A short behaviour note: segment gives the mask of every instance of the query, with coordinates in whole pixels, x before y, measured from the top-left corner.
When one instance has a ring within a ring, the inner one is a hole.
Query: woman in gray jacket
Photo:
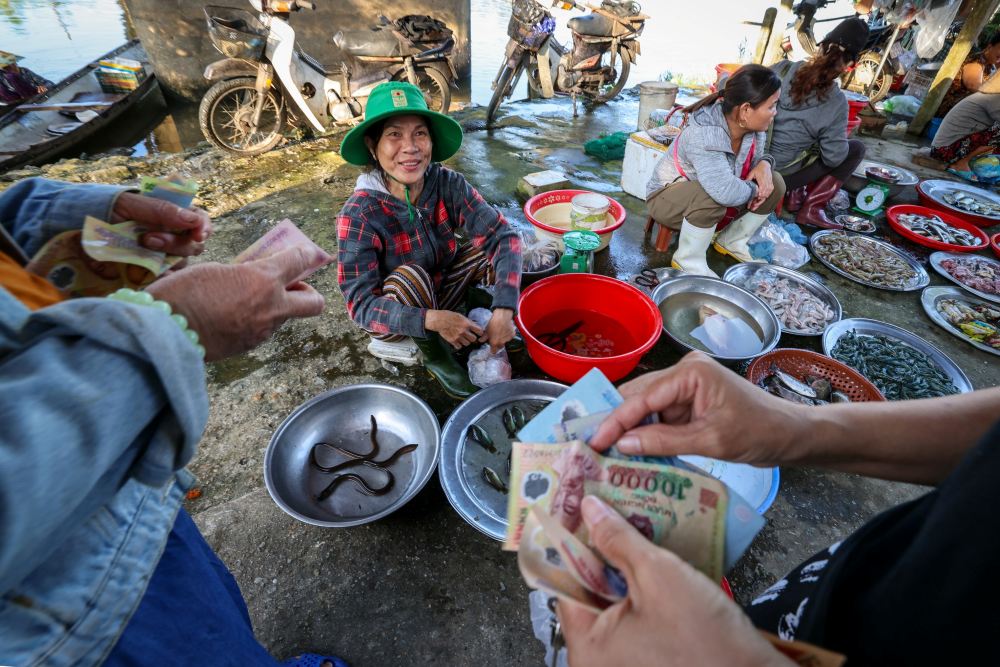
[[[783,175],[789,195],[785,210],[797,214],[796,223],[825,228],[841,228],[825,216],[825,206],[838,191],[864,157],[865,147],[861,141],[847,139],[848,102],[845,95],[836,84],[837,79],[855,60],[867,41],[869,28],[862,19],[852,18],[842,22],[828,34],[811,60],[805,63],[779,62],[771,68],[782,78],[781,93],[769,148],[778,171]]]
[[[684,109],[686,118],[683,130],[657,165],[647,187],[648,214],[658,223],[681,232],[671,265],[689,273],[719,277],[707,265],[706,254],[717,227],[722,220],[736,218],[718,237],[714,248],[741,261],[752,261],[746,242],[780,202],[785,190],[781,175],[772,170],[773,160],[765,153],[766,131],[774,117],[779,95],[780,81],[772,71],[760,65],[745,65],[730,76],[721,90]]]

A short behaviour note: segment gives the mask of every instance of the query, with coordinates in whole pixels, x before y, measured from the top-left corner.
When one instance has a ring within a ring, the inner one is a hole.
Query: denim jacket
[[[180,328],[157,309],[104,299],[76,299],[31,312],[0,287],[0,665],[98,665],[114,645],[145,592],[192,476],[182,469],[192,457],[208,416],[203,362]],[[85,213],[107,220],[120,188],[93,185],[75,186],[30,178],[0,195],[0,223],[29,257],[53,234],[81,227]]]

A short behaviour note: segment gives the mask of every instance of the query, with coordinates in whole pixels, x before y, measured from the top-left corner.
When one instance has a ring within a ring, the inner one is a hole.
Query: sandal
[[[338,657],[332,656],[324,656],[313,653],[303,653],[286,660],[280,663],[282,667],[323,667],[324,662],[328,662],[335,667],[349,667],[348,663]]]

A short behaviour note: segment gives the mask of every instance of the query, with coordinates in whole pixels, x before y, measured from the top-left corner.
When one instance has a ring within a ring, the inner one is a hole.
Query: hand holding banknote
[[[775,650],[718,586],[668,550],[656,547],[615,511],[593,496],[586,496],[582,505],[582,514],[593,546],[624,575],[628,585],[628,597],[597,614],[592,609],[563,597],[558,604],[558,612],[569,653],[569,663],[575,667],[617,665],[666,667],[672,665],[789,665],[793,664]]]
[[[625,401],[610,414],[588,443],[598,451],[605,451],[614,444],[621,453],[629,455],[670,456],[689,454],[765,466],[777,465],[794,461],[803,439],[795,434],[795,427],[803,422],[799,415],[805,407],[770,395],[719,364],[701,352],[691,352],[678,363],[666,370],[649,373],[619,387]],[[643,426],[638,425],[651,414],[658,414],[660,422]]]
[[[197,208],[183,208],[169,201],[133,193],[125,192],[118,196],[114,205],[110,222],[115,224],[127,221],[135,222],[147,230],[142,236],[140,241],[144,247],[170,255],[187,257],[201,254],[204,248],[204,243],[212,233],[212,226],[210,218],[204,210]]]
[[[288,319],[315,316],[321,313],[324,306],[324,298],[313,288],[296,278],[326,263],[329,257],[310,247],[292,246],[268,257],[236,265],[209,263],[199,264],[183,271],[166,275],[149,286],[146,291],[170,304],[176,312],[185,316],[206,350],[206,360],[212,361],[249,350],[264,341]]]

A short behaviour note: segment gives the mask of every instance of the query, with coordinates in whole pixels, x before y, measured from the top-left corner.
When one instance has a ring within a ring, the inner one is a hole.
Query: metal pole
[[[892,46],[894,45],[900,31],[900,27],[897,23],[889,41],[883,51],[883,53],[877,68],[871,80],[865,90],[865,95],[870,97],[871,92],[881,73],[887,60],[889,59]]]
[[[953,80],[959,73],[976,39],[1000,6],[1000,0],[976,0],[974,6],[931,85],[929,92],[908,128],[908,133],[919,135],[936,113],[947,92],[950,88]]]

